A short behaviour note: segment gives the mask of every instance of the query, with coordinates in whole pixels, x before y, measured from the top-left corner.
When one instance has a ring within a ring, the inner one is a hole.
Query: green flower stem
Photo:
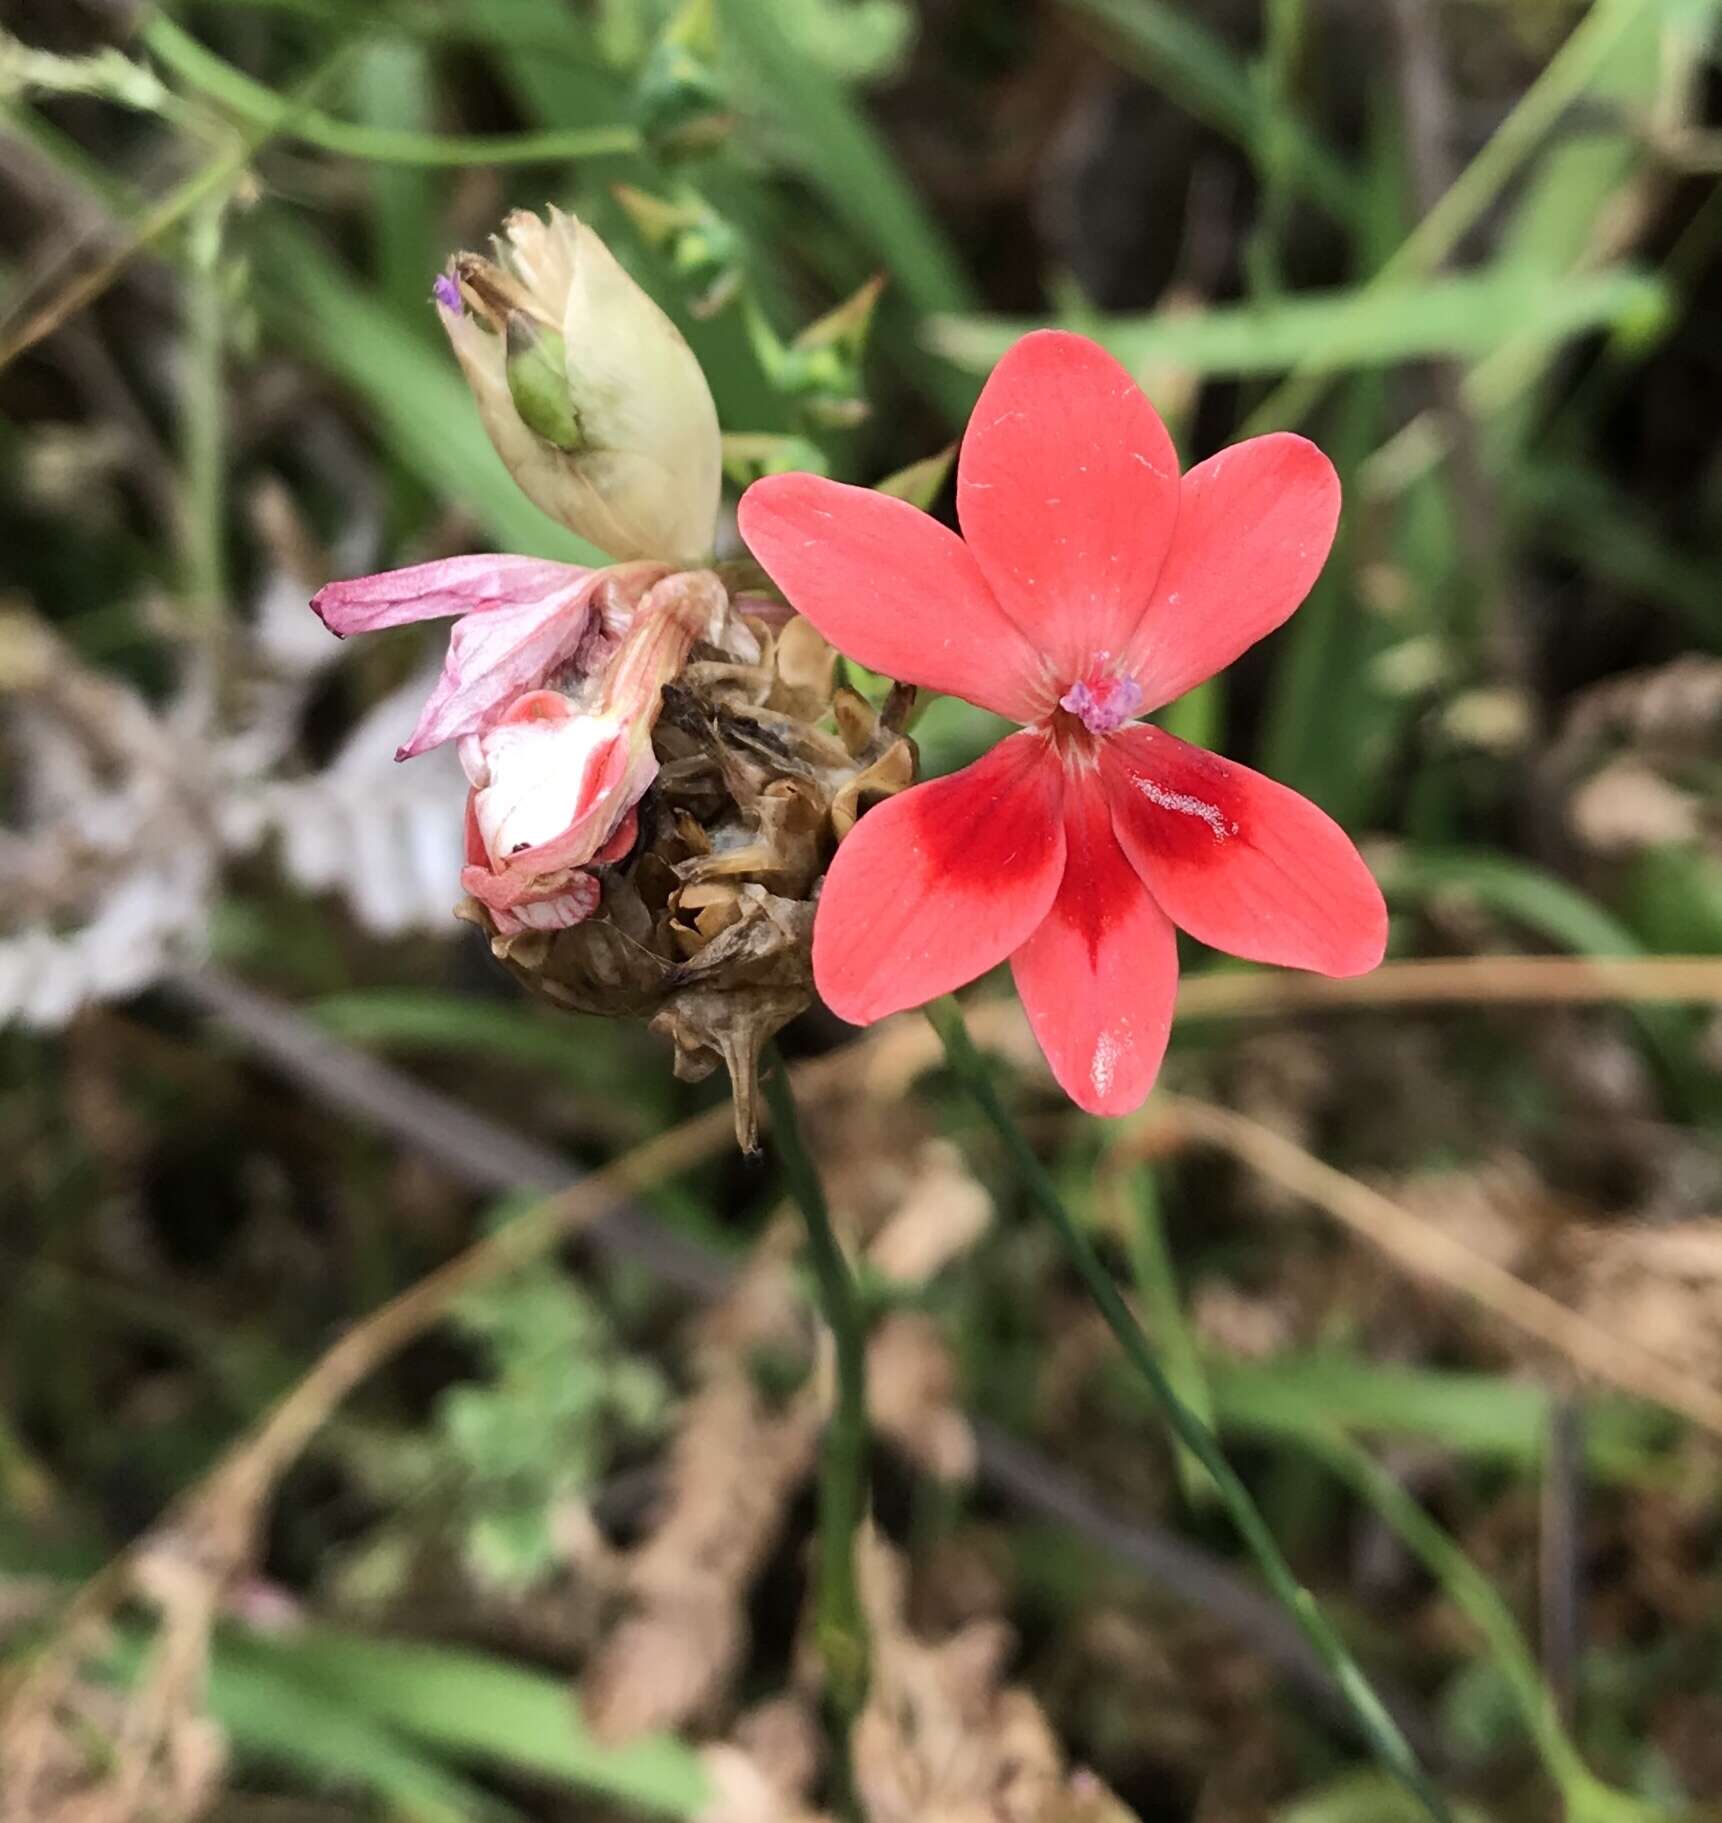
[[[1514,1699],[1549,1776],[1561,1791],[1563,1811],[1570,1823],[1669,1823],[1671,1813],[1602,1784],[1589,1770],[1564,1727],[1555,1702],[1513,1614],[1499,1593],[1455,1541],[1368,1452],[1339,1432],[1303,1438],[1319,1460],[1367,1502],[1432,1575],[1446,1595],[1480,1632]]]
[[[1213,1429],[1214,1406],[1196,1343],[1185,1313],[1161,1211],[1158,1188],[1152,1168],[1143,1164],[1126,1167],[1120,1178],[1120,1213],[1125,1224],[1127,1252],[1139,1299],[1161,1343],[1168,1376],[1180,1397],[1202,1423]],[[1212,1503],[1213,1485],[1199,1461],[1181,1441],[1177,1448],[1180,1481],[1191,1504]]]
[[[948,998],[926,1008],[952,1070],[999,1137],[1027,1189],[1054,1226],[1068,1254],[1129,1360],[1146,1382],[1173,1431],[1212,1478],[1220,1498],[1274,1592],[1327,1665],[1382,1765],[1438,1823],[1452,1823],[1452,1811],[1422,1770],[1400,1730],[1310,1592],[1300,1584],[1250,1494],[1225,1457],[1209,1427],[1180,1399],[1155,1353],[1084,1231],[1071,1218],[1050,1178],[1002,1103],[956,1003]]]
[[[637,129],[614,125],[502,135],[442,135],[344,121],[317,110],[299,107],[214,54],[162,13],[156,15],[139,35],[147,49],[184,84],[205,94],[248,125],[349,157],[379,163],[429,167],[555,163],[584,157],[637,152],[643,143]]]
[[[194,624],[205,633],[219,632],[227,613],[225,534],[227,453],[225,367],[226,334],[222,266],[227,193],[216,191],[191,216],[185,284],[185,374],[181,404],[181,442],[184,488],[182,536],[185,593]]]
[[[774,1048],[767,1061],[763,1084],[774,1142],[789,1191],[804,1216],[820,1308],[835,1340],[837,1399],[824,1444],[819,1481],[819,1545],[816,1637],[826,1673],[830,1712],[845,1749],[868,1692],[869,1642],[856,1571],[856,1538],[868,1504],[868,1441],[865,1396],[866,1313],[857,1286],[832,1228],[823,1190],[802,1133],[786,1066]]]

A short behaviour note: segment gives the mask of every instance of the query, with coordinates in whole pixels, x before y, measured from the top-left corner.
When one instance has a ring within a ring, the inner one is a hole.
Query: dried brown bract
[[[99,1614],[73,1636],[61,1637],[38,1675],[26,1678],[0,1702],[0,1813],[11,1823],[196,1823],[220,1793],[226,1762],[224,1737],[206,1713],[204,1697],[211,1629],[232,1568],[223,1554],[209,1559],[192,1531],[170,1529],[134,1554],[129,1579],[131,1593],[156,1613],[159,1623],[135,1684],[123,1692],[88,1668],[112,1644],[107,1619]]]
[[[1131,1815],[1090,1772],[1068,1770],[1048,1720],[1029,1691],[1003,1681],[1012,1641],[1009,1629],[996,1620],[977,1620],[936,1644],[919,1639],[906,1626],[903,1566],[889,1548],[869,1537],[862,1555],[863,1595],[873,1642],[872,1681],[868,1705],[856,1727],[853,1748],[856,1785],[867,1823],[1121,1823]]]
[[[570,1011],[644,1019],[674,1042],[676,1074],[696,1081],[724,1063],[734,1088],[737,1140],[748,1151],[757,1143],[758,1063],[765,1043],[812,1001],[811,930],[818,883],[833,850],[864,808],[914,782],[915,748],[902,732],[903,699],[888,701],[882,714],[837,680],[837,656],[806,621],[761,607],[752,595],[734,598],[720,639],[696,646],[678,679],[666,686],[652,744],[660,770],[640,805],[640,836],[626,857],[598,869],[604,892],[598,913],[567,930],[499,934],[482,907],[468,900],[461,914],[490,932],[493,952],[533,990]]]
[[[765,1249],[703,1325],[697,1349],[698,1387],[686,1404],[671,1455],[659,1517],[647,1541],[625,1561],[622,1580],[630,1610],[594,1659],[583,1684],[583,1702],[590,1724],[603,1738],[620,1739],[704,1717],[726,1697],[748,1646],[745,1606],[752,1582],[777,1541],[788,1505],[812,1468],[823,1413],[811,1380],[811,1339],[783,1258]],[[779,1397],[773,1386],[791,1380],[794,1389]]]

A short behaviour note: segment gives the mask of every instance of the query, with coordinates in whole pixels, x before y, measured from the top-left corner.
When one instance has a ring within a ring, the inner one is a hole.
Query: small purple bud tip
[[[433,284],[433,296],[439,307],[455,316],[463,315],[463,304],[458,284],[452,274],[445,272],[438,275]]]
[[[1091,733],[1099,735],[1112,733],[1135,716],[1143,705],[1144,691],[1133,678],[1111,676],[1098,679],[1092,683],[1085,679],[1076,681],[1060,700],[1060,706],[1079,718]]]

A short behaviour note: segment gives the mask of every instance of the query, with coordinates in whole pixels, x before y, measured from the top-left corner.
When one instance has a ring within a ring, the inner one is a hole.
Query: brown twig
[[[90,1638],[163,1553],[191,1555],[211,1588],[222,1588],[249,1558],[263,1504],[276,1481],[338,1405],[380,1365],[442,1316],[460,1295],[509,1273],[615,1210],[631,1196],[699,1163],[723,1145],[732,1127],[728,1108],[711,1109],[634,1148],[609,1165],[543,1201],[390,1300],[341,1336],[299,1381],[180,1498],[162,1521],[85,1583],[61,1617],[52,1643],[0,1686],[0,1759],[12,1788],[27,1790],[33,1776],[26,1747],[47,1737],[44,1722],[72,1677]]]
[[[1610,1333],[1368,1185],[1328,1165],[1268,1127],[1231,1110],[1185,1096],[1157,1096],[1147,1121],[1136,1125],[1119,1143],[1124,1147],[1162,1155],[1168,1143],[1205,1143],[1225,1152],[1327,1213],[1415,1278],[1436,1283],[1559,1354],[1572,1365],[1621,1390],[1677,1412],[1722,1439],[1722,1394],[1635,1341]]]
[[[1338,980],[1285,970],[1229,969],[1188,978],[1180,986],[1176,1014],[1179,1023],[1212,1018],[1271,1017],[1292,1013],[1424,1007],[1467,1008],[1520,1005],[1610,1005],[1674,1003],[1722,1005],[1722,958],[1707,956],[1597,957],[1501,955],[1406,960],[1386,963],[1367,976]],[[938,1045],[923,1021],[907,1016],[876,1028],[864,1043],[833,1055],[845,1059],[847,1069],[862,1071],[876,1093],[901,1093],[914,1078],[939,1063]],[[969,1006],[968,1021],[977,1040],[1035,1068],[1040,1057],[1018,1002],[1000,998]],[[804,1092],[816,1092],[811,1079]]]
[[[1722,958],[1701,956],[1610,957],[1487,955],[1466,957],[1413,959],[1386,963],[1369,975],[1342,980],[1286,971],[1231,971],[1201,975],[1183,984],[1176,1012],[1180,1020],[1210,1017],[1262,1016],[1286,1012],[1422,1006],[1578,1005],[1666,1003],[1722,1004]]]

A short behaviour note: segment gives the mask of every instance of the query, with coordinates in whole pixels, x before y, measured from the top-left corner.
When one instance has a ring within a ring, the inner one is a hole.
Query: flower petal
[[[1129,645],[1130,669],[1146,689],[1148,708],[1160,706],[1218,672],[1287,619],[1311,589],[1331,549],[1340,510],[1340,482],[1331,462],[1313,443],[1292,433],[1273,433],[1224,449],[1183,476],[1177,527],[1153,594]]]
[[[434,618],[489,612],[565,596],[596,572],[555,562],[507,555],[477,554],[435,561],[359,578],[330,582],[313,597],[311,607],[331,631],[342,637]]]
[[[452,628],[442,673],[408,741],[397,751],[396,759],[406,759],[451,739],[478,732],[496,720],[517,697],[540,686],[551,672],[571,659],[591,625],[593,585],[589,582],[574,592],[464,617]],[[595,582],[604,572],[592,572]]]
[[[617,846],[636,804],[658,772],[647,725],[631,728],[610,717],[578,713],[567,699],[552,691],[537,691],[519,699],[479,743],[481,777],[470,797],[470,827],[478,832],[478,859],[486,860],[496,879],[488,892],[467,888],[494,908],[544,896],[547,881],[558,885],[568,869],[627,852],[638,826]]]
[[[968,545],[1004,611],[1055,662],[1061,691],[1124,650],[1151,594],[1173,534],[1180,498],[1176,451],[1155,409],[1124,368],[1098,345],[1079,335],[1049,330],[1032,333],[1014,345],[995,368],[970,419],[960,453],[957,492],[959,517]]]
[[[749,547],[793,605],[836,647],[859,663],[894,678],[964,698],[1021,722],[1035,719],[1048,706],[1040,656],[995,601],[971,554],[949,529],[905,501],[870,490],[798,473],[765,478],[751,485],[738,507],[738,524]]]
[[[1061,814],[1062,769],[1045,739],[1034,732],[1009,736],[965,770],[896,795],[867,812],[839,847],[824,884],[814,929],[813,964],[819,993],[838,1016],[862,1025],[958,988],[1002,961],[1023,943],[1052,906],[1066,858]]]
[[[1137,724],[1101,742],[1101,773],[1122,850],[1169,917],[1201,942],[1239,956],[1342,976],[1366,973],[1382,959],[1388,916],[1380,890],[1345,831],[1309,800],[1256,772],[1218,757],[1147,724]]]
[[[1035,1035],[1061,1088],[1083,1109],[1099,1115],[1124,1115],[1142,1104],[1157,1075],[1170,1033],[1178,974],[1175,929],[1128,862],[1114,834],[1104,786],[1094,770],[1067,775],[1064,801],[1067,859],[1063,882],[1049,915],[1010,960],[1017,989]]]

